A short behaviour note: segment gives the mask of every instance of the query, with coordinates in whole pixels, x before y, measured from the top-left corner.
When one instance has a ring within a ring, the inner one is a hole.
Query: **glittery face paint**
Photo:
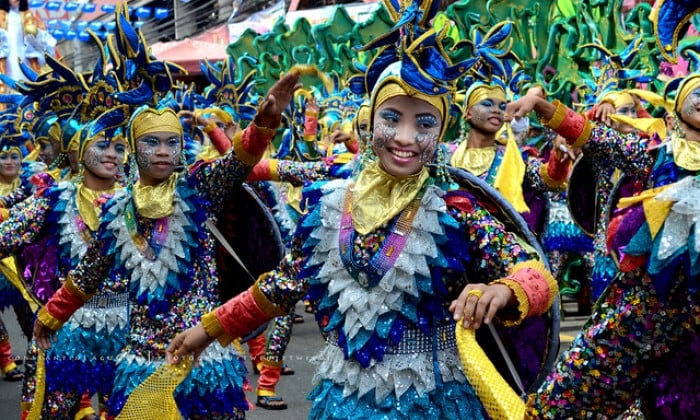
[[[442,127],[442,117],[437,109],[432,105],[425,101],[407,96],[396,96],[386,101],[375,111],[374,120],[372,147],[379,160],[380,166],[389,173],[395,176],[408,176],[419,172],[425,164],[432,160]]]
[[[700,126],[700,124],[694,124],[700,115],[700,88],[698,88],[689,94],[685,99],[681,107],[680,113],[683,120],[693,120],[694,126]],[[693,118],[693,114],[699,114],[699,115]]]
[[[145,185],[155,185],[168,178],[179,164],[182,147],[182,141],[179,135],[174,134],[171,132],[154,132],[143,135],[136,140],[136,159],[139,169],[141,182]]]
[[[102,137],[98,137],[89,144],[83,153],[83,157],[82,164],[86,171],[95,176],[101,179],[114,179],[120,171],[124,161],[127,148],[125,141],[120,138],[111,141]]]
[[[0,177],[6,182],[11,182],[14,178],[18,176],[21,165],[21,156],[19,152],[13,150],[0,153]]]
[[[58,143],[47,138],[42,138],[37,141],[39,145],[39,159],[47,165],[49,165],[57,158],[59,146]]]
[[[493,99],[487,98],[471,106],[467,111],[467,120],[472,129],[476,129],[484,133],[495,134],[503,125],[505,112],[507,103],[500,99]]]

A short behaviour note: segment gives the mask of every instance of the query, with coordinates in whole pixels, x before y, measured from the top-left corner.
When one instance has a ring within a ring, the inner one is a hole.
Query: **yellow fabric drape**
[[[355,230],[363,235],[373,231],[396,216],[415,198],[429,177],[428,169],[424,167],[417,174],[406,177],[394,177],[380,168],[377,162],[373,162],[365,167],[360,174],[356,183],[353,188],[353,200],[351,210]]]
[[[672,146],[674,161],[678,166],[690,171],[696,171],[700,170],[700,142],[694,141],[689,141],[674,136],[672,139]]]
[[[522,213],[530,210],[524,199],[522,185],[525,176],[526,166],[509,125],[506,128],[508,135],[505,152],[494,181],[494,187],[512,204],[516,211]]]
[[[136,208],[141,215],[147,218],[154,219],[159,219],[171,215],[174,209],[174,197],[175,185],[177,178],[177,173],[173,173],[166,181],[154,186],[150,186],[142,185],[139,181],[135,185],[133,191],[134,200]]]
[[[451,157],[450,164],[454,167],[465,169],[477,176],[479,176],[486,172],[491,166],[495,157],[496,151],[496,146],[480,148],[469,148],[467,144],[469,140],[466,140],[461,142]]]

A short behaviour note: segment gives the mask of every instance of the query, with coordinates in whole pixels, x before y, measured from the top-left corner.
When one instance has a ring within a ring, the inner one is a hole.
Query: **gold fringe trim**
[[[279,160],[277,159],[270,159],[269,162],[269,166],[270,180],[273,181],[279,182],[280,178],[279,177],[279,172],[278,168],[279,166]]]
[[[518,303],[517,309],[518,313],[518,318],[512,319],[499,318],[502,324],[509,327],[518,325],[525,319],[529,312],[530,306],[528,297],[524,289],[515,281],[505,278],[507,279],[499,279],[491,282],[490,284],[503,284],[510,288],[513,292]]]
[[[562,185],[566,182],[565,178],[561,180],[555,180],[549,176],[548,171],[548,163],[543,163],[540,167],[539,171],[543,182],[551,189],[561,189]]]
[[[592,129],[592,125],[588,119],[586,118],[585,124],[584,128],[579,136],[571,146],[573,148],[579,148],[584,146],[587,142],[590,137]]]
[[[552,103],[556,106],[555,112],[550,119],[542,118],[542,124],[551,128],[555,130],[561,125],[564,120],[566,116],[567,107],[562,103],[558,100],[555,99]]]

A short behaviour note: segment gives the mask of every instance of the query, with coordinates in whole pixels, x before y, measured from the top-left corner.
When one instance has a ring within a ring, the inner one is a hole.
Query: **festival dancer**
[[[25,328],[33,322],[33,313],[19,289],[21,285],[17,273],[14,259],[10,257],[0,261],[0,310],[12,306],[17,316],[20,325],[27,339],[31,339],[31,333]],[[5,128],[5,133],[0,140],[0,198],[9,195],[18,188],[23,188],[23,179],[19,176],[22,168],[22,151],[13,140],[11,134],[12,130]],[[3,321],[0,318],[0,365],[5,381],[19,381],[23,379],[23,373],[16,363],[17,359],[13,353],[8,333]]]
[[[202,317],[202,322],[175,337],[166,351],[172,362],[191,353],[198,357],[214,340],[240,336],[265,320],[289,311],[308,291],[319,297],[319,312],[329,316],[329,342],[319,356],[315,387],[309,398],[314,401],[309,418],[419,418],[484,418],[485,405],[464,375],[456,349],[455,324],[475,329],[492,322],[517,323],[526,317],[546,312],[556,296],[556,283],[541,263],[518,244],[516,239],[466,191],[453,191],[447,195],[425,165],[433,159],[445,132],[453,85],[435,65],[436,55],[410,55],[431,47],[414,43],[440,41],[440,36],[427,36],[423,23],[432,20],[430,1],[402,9],[404,20],[373,46],[385,46],[367,73],[368,92],[372,92],[370,114],[375,160],[366,164],[355,179],[330,181],[320,189],[320,201],[300,223],[289,254],[277,269],[261,276],[249,290]],[[486,283],[465,284],[464,271]],[[424,66],[418,71],[415,63],[425,64],[430,56],[432,74]],[[451,67],[468,69],[476,60]],[[399,10],[392,9],[399,21]]]
[[[698,408],[698,385],[694,354],[700,342],[697,337],[698,313],[698,272],[693,251],[695,206],[691,204],[697,196],[697,175],[700,171],[700,107],[700,73],[694,73],[685,77],[678,88],[674,110],[681,129],[651,155],[634,134],[623,136],[614,130],[590,121],[557,102],[551,103],[534,95],[527,95],[510,105],[509,112],[518,117],[534,108],[546,124],[565,137],[573,145],[627,171],[642,173],[650,170],[645,192],[620,202],[626,209],[611,220],[607,239],[609,248],[622,253],[619,271],[598,302],[590,319],[532,400],[530,414],[538,418],[582,417],[600,415],[613,418],[623,413],[641,399],[641,410],[653,418],[693,418]]]
[[[458,168],[465,169],[493,186],[523,215],[534,233],[540,234],[544,228],[545,204],[543,194],[550,189],[561,187],[568,176],[570,163],[558,148],[552,153],[548,162],[543,162],[536,156],[529,155],[524,159],[514,138],[506,137],[505,144],[501,144],[497,136],[504,126],[506,105],[508,101],[503,87],[496,83],[476,82],[468,90],[465,96],[464,110],[462,123],[467,124],[457,142],[457,146],[450,158],[451,165]]]
[[[215,308],[220,303],[213,235],[204,228],[206,220],[220,210],[234,187],[240,184],[266,148],[279,124],[281,112],[289,102],[299,77],[298,73],[291,73],[281,79],[271,88],[252,124],[234,137],[233,150],[221,159],[195,166],[192,171],[179,173],[175,170],[184,165],[182,124],[173,109],[144,106],[136,110],[129,121],[127,137],[134,153],[132,163],[138,170],[138,181],[113,198],[107,206],[95,241],[90,244],[82,261],[68,276],[63,286],[39,312],[34,332],[39,345],[43,348],[51,347],[50,337],[93,293],[111,285],[119,285],[128,298],[130,328],[126,340],[126,345],[117,361],[116,375],[109,401],[108,417],[116,416],[133,405],[147,412],[150,408],[139,403],[139,386],[165,366],[165,347],[177,332],[195,324],[201,315]],[[242,389],[246,370],[238,351],[231,346],[215,346],[208,351],[176,393],[177,408],[186,418],[242,418],[248,406]]]
[[[76,183],[54,183],[47,173],[40,178],[46,183],[35,194],[11,209],[8,217],[0,226],[2,238],[1,255],[18,255],[21,271],[30,273],[32,293],[41,303],[46,302],[72,267],[76,264],[97,225],[102,195],[114,192],[116,178],[124,161],[126,143],[114,135],[115,119],[108,120],[113,126],[96,129],[108,119],[97,118],[87,129],[94,129],[81,145],[83,168],[81,180]],[[47,406],[47,414],[72,416],[77,413],[82,394],[87,390],[97,391],[102,383],[110,381],[110,359],[123,344],[118,338],[126,328],[126,315],[116,313],[109,316],[95,317],[95,311],[86,310],[78,317],[74,318],[66,329],[62,330],[55,350],[61,357],[50,357],[46,364],[46,377],[41,379],[46,384],[47,394],[44,400]],[[23,392],[23,411],[28,413],[35,389],[33,376]],[[93,381],[97,370],[104,376],[101,381]],[[81,320],[88,323],[88,328],[82,328]],[[124,121],[122,113],[115,120]],[[43,254],[41,260],[35,257]]]

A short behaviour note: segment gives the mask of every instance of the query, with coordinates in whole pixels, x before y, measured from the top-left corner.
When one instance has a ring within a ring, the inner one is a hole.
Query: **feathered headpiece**
[[[696,1],[692,0],[657,0],[650,16],[653,26],[657,44],[661,53],[665,59],[672,63],[677,63],[677,56],[678,39],[684,26],[696,12],[700,11],[700,7]]]

